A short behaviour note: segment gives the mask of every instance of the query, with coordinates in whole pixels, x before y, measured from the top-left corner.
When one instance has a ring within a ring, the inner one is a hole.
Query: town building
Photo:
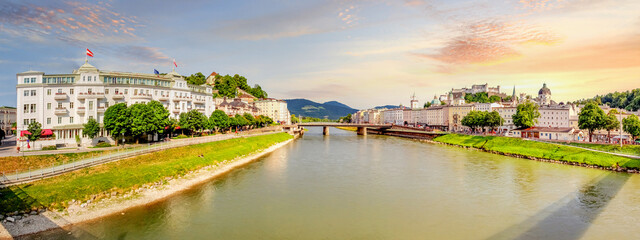
[[[43,72],[29,71],[17,74],[17,104],[19,111],[17,111],[17,131],[25,131],[31,122],[40,122],[44,131],[56,137],[44,144],[63,146],[75,145],[75,135],[82,137],[83,124],[93,118],[102,126],[105,111],[108,107],[118,103],[125,103],[129,105],[136,103],[147,103],[151,101],[157,101],[163,104],[168,110],[172,118],[178,118],[181,113],[196,110],[208,116],[215,110],[212,98],[212,87],[207,85],[192,85],[187,83],[183,77],[174,70],[167,74],[163,75],[109,71],[100,70],[86,62],[81,67],[68,74],[47,74]],[[101,130],[97,138],[93,139],[93,143],[100,141],[114,142],[105,131]],[[90,143],[89,139],[83,138],[83,144]]]
[[[239,98],[228,99],[226,98],[222,98],[222,102],[220,104],[216,105],[216,109],[224,111],[227,115],[232,116],[238,115],[243,115],[246,113],[250,114],[253,116],[259,115],[260,109],[256,107],[254,103],[248,103]]]
[[[16,108],[10,107],[5,107],[0,107],[0,129],[2,129],[5,133],[5,135],[12,135],[13,133],[12,128],[12,124],[17,122],[16,121]]]
[[[461,124],[462,119],[471,111],[476,109],[474,104],[463,104],[461,105],[456,105],[446,106],[447,109],[445,111],[447,115],[447,122],[448,126],[447,126],[450,131],[457,132],[469,129],[467,127]]]
[[[505,133],[511,130],[516,128],[515,124],[514,124],[512,116],[517,112],[517,106],[513,106],[510,105],[501,107],[495,109],[500,115],[504,120],[503,125],[498,128],[498,131],[501,132]]]
[[[252,103],[259,109],[258,115],[263,115],[271,118],[274,122],[284,124],[291,124],[291,115],[288,109],[286,101],[270,98],[265,99],[261,99]]]
[[[404,114],[404,108],[396,108],[394,109],[389,109],[382,111],[383,113],[383,123],[388,124],[402,125],[404,124],[403,120]]]
[[[540,114],[538,121],[535,125],[537,127],[546,127],[567,128],[572,127],[570,121],[573,116],[578,116],[578,110],[576,105],[572,104],[557,104],[553,105],[540,105],[538,110]]]

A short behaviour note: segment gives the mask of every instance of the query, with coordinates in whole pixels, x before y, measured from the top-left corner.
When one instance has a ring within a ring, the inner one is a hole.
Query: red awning
[[[21,131],[20,135],[21,137],[25,135],[30,135],[32,134],[28,131],[26,130],[22,130],[24,131]]]
[[[43,129],[41,135],[44,136],[48,136],[53,135],[53,133],[51,129]]]
[[[181,127],[180,126],[176,126],[175,130],[176,129],[181,129]]]

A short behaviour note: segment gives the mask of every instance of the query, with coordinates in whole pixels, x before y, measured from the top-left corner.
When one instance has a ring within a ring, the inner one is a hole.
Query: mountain
[[[342,103],[335,101],[331,101],[323,103],[322,104],[305,99],[286,99],[285,101],[287,102],[289,111],[297,116],[301,116],[319,118],[325,118],[334,120],[347,115],[357,112],[357,109],[354,109]]]
[[[399,106],[395,105],[386,105],[382,106],[378,106],[373,108],[376,109],[384,109],[382,108],[390,109],[399,108]]]

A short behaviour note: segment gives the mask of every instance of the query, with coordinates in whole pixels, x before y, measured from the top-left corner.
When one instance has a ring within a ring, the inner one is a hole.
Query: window
[[[29,96],[29,91],[28,90],[24,90],[24,96]]]
[[[89,101],[89,110],[93,110],[93,101]]]
[[[74,89],[73,88],[69,90],[69,94],[74,94]]]
[[[36,78],[34,77],[35,78],[31,78],[31,83],[36,83]]]
[[[138,93],[138,89],[134,89],[134,95],[137,95]]]
[[[73,109],[74,107],[74,102],[70,102],[69,107],[70,105],[70,109]]]
[[[29,111],[29,104],[24,104],[23,108],[24,108],[23,114],[24,113],[28,113]]]
[[[31,113],[35,113],[36,111],[36,104],[31,104],[30,109],[31,107],[30,111],[31,109]]]
[[[115,90],[115,94],[119,94],[119,89],[116,88]]]
[[[51,124],[51,118],[47,118],[47,124]]]
[[[30,95],[32,96],[36,96],[36,90],[31,90]]]
[[[58,108],[59,109],[63,108],[62,103],[58,103],[57,109]]]
[[[109,102],[105,102],[104,106],[105,108],[109,108]]]
[[[128,94],[128,89],[124,89],[124,94]]]
[[[70,117],[69,120],[70,123],[73,123],[74,121],[74,117]]]
[[[105,89],[105,94],[109,94],[109,89]]]
[[[93,80],[94,82],[97,81],[97,77],[95,76],[93,76]]]
[[[83,81],[86,81],[86,76],[83,76]]]
[[[58,124],[62,124],[62,117],[58,117]]]
[[[91,94],[92,92],[92,88],[88,88],[88,93]]]
[[[47,89],[47,95],[51,95],[51,89]]]
[[[23,83],[27,84],[28,83],[30,82],[29,78],[23,78]]]
[[[29,125],[29,119],[24,119],[23,124],[25,125]]]
[[[62,89],[57,89],[57,93],[62,93]]]
[[[51,103],[47,103],[47,109],[50,110],[51,108]]]

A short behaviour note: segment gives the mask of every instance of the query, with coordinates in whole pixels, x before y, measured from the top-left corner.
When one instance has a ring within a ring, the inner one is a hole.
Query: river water
[[[320,128],[312,128],[303,137],[257,161],[216,180],[208,182],[153,205],[138,208],[94,222],[74,226],[70,232],[59,230],[28,237],[34,239],[508,239],[640,239],[640,176],[519,159],[452,147],[387,136],[358,136],[354,133],[331,128],[331,136],[323,136]]]

